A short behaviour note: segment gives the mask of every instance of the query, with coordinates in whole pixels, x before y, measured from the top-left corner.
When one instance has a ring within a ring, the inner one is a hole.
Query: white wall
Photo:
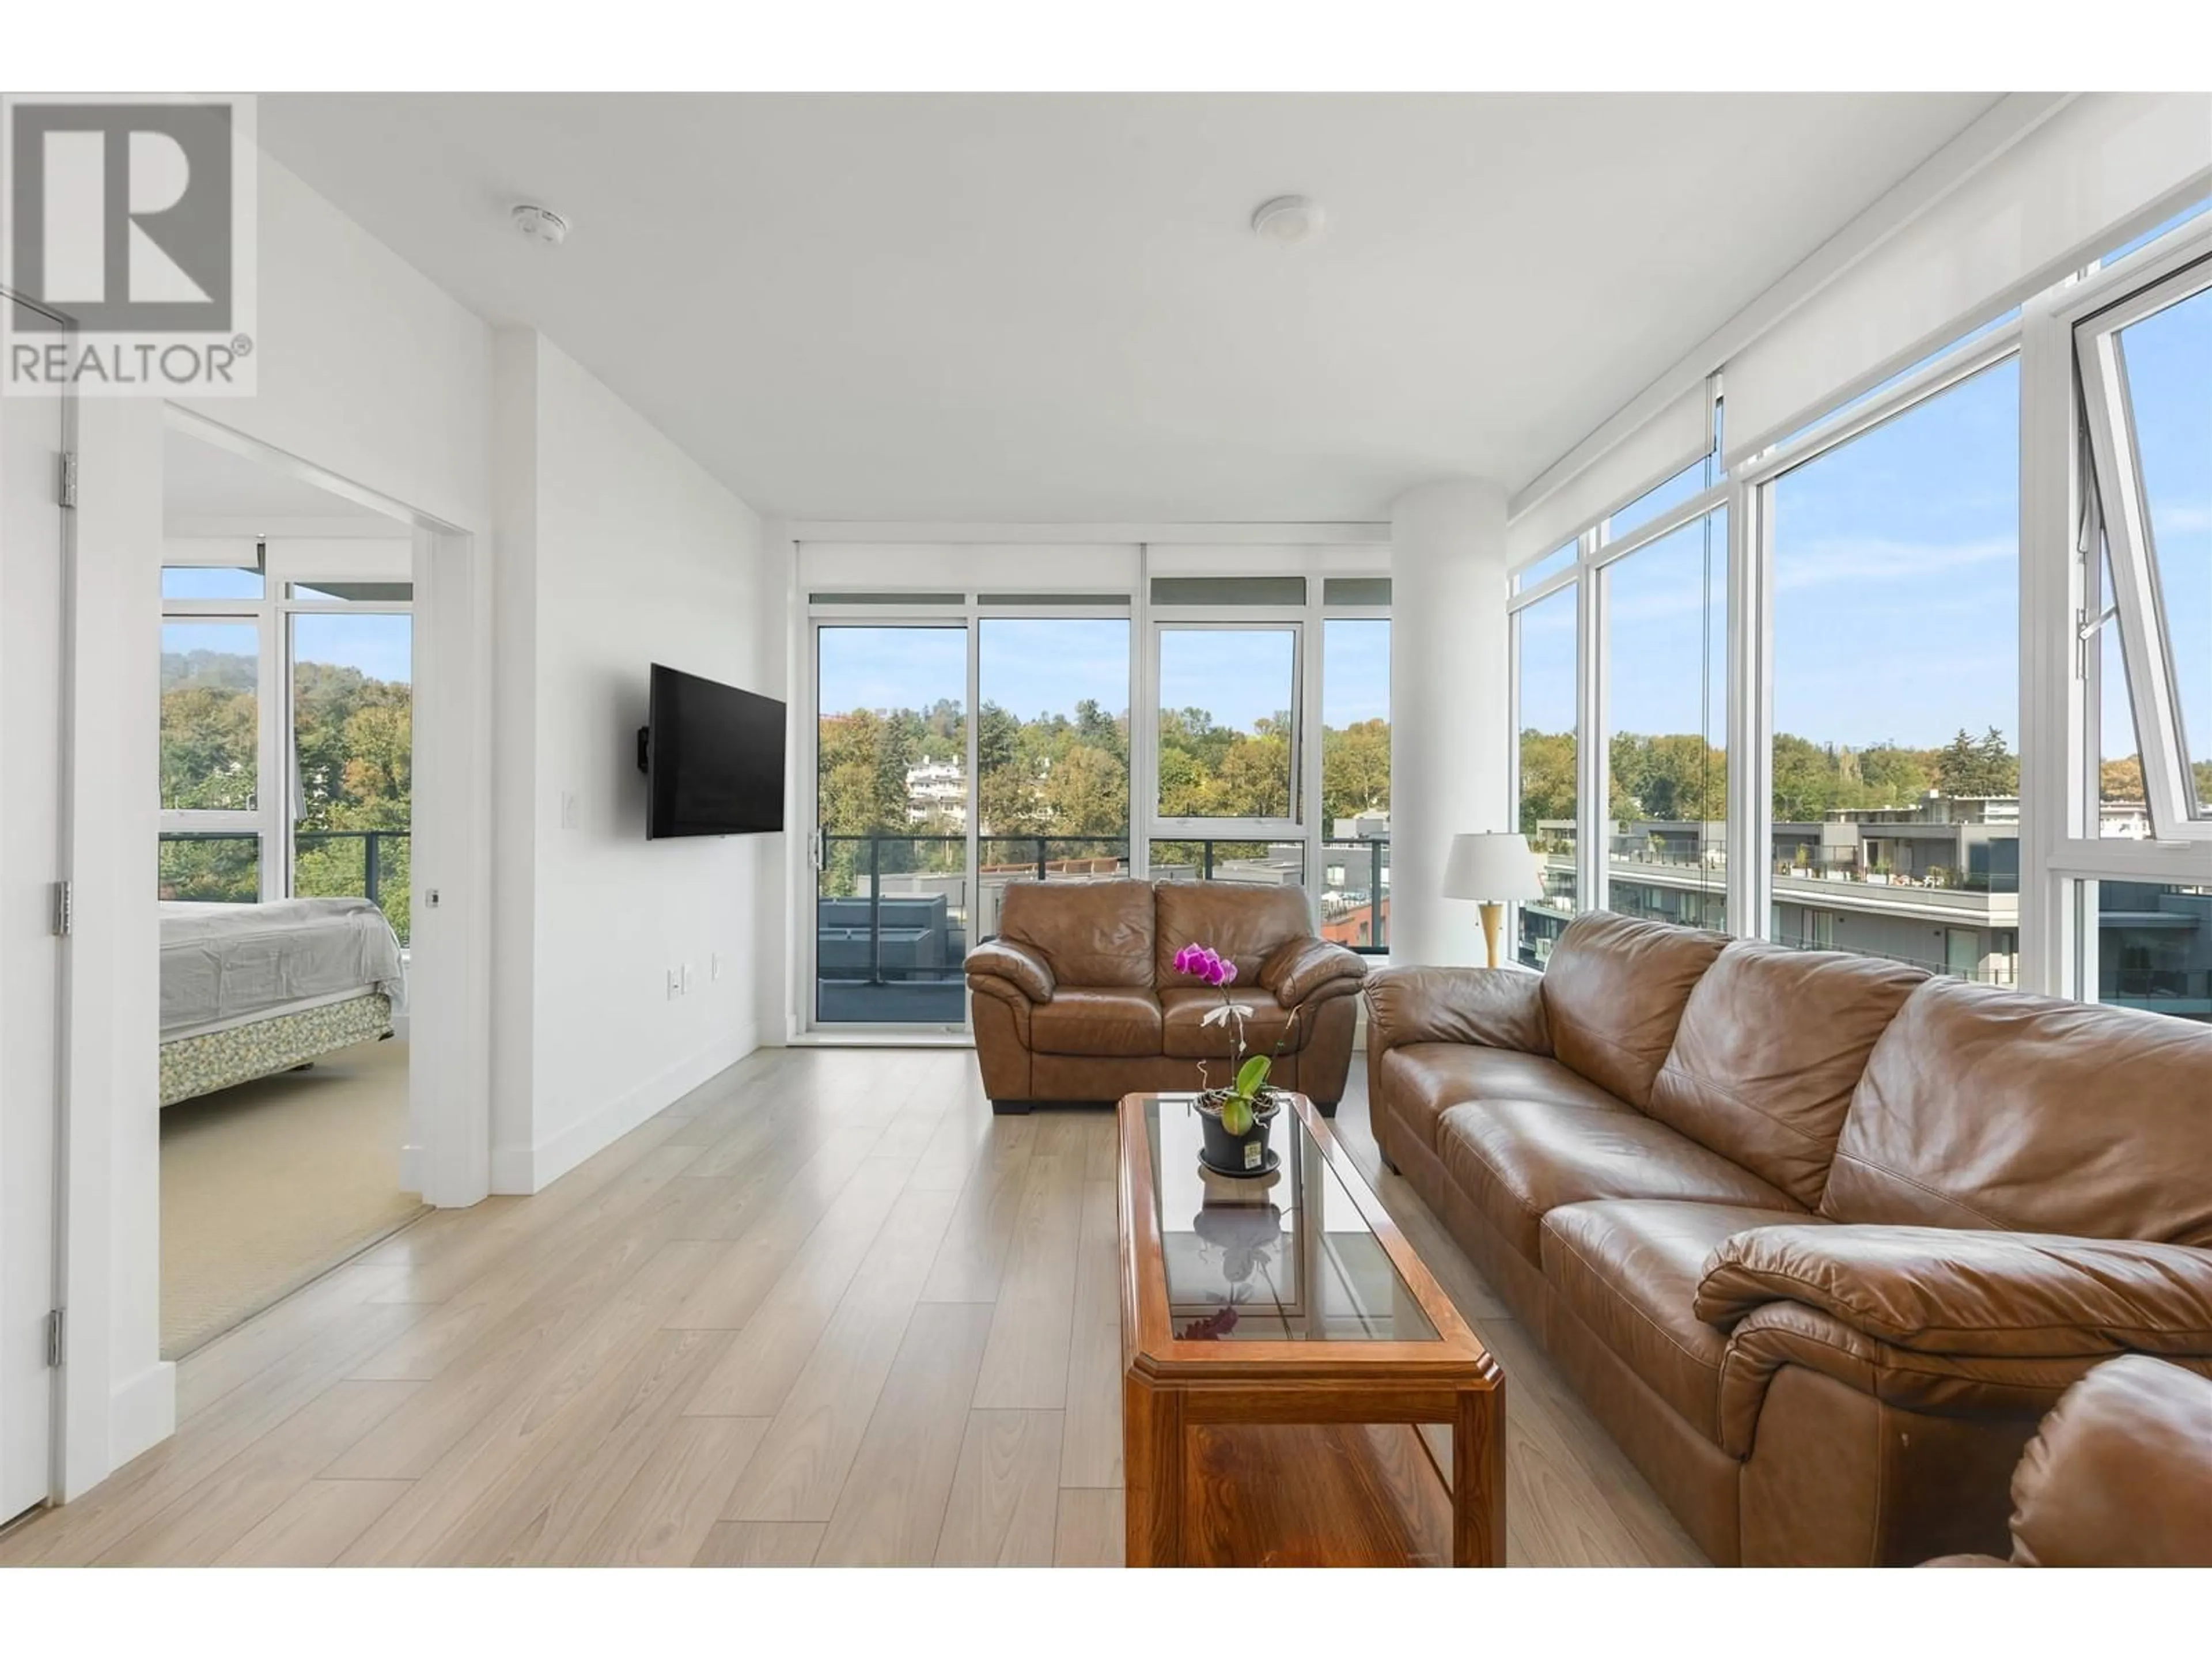
[[[505,754],[523,724],[513,699],[529,690],[533,776],[501,793],[502,809],[526,802],[530,826],[531,1116],[526,1141],[511,1109],[495,1119],[492,1180],[498,1191],[534,1191],[757,1046],[757,921],[760,842],[748,836],[647,842],[644,778],[635,766],[635,731],[647,721],[647,667],[655,662],[773,695],[779,688],[763,675],[762,532],[757,515],[578,365],[540,337],[502,336],[499,348],[501,467],[526,465],[530,481],[501,480],[515,507],[501,536],[501,572],[528,566],[529,666],[522,668],[521,608],[507,609],[498,721]],[[501,940],[518,941],[525,925],[513,881],[500,887]],[[672,1000],[667,970],[690,969],[690,990]],[[495,1085],[495,1097],[509,1109],[521,1090]],[[521,1059],[510,1032],[499,1064]]]
[[[182,400],[185,407],[465,530],[488,531],[493,495],[491,402],[493,330],[283,167],[264,154],[258,158],[257,394],[251,398]]]

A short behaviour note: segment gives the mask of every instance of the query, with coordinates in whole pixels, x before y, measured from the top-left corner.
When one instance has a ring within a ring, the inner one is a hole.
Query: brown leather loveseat
[[[1369,981],[1370,1109],[1380,1148],[1443,1219],[1708,1554],[1726,1564],[1899,1564],[2006,1547],[2008,1477],[2043,1413],[2094,1364],[2142,1351],[2212,1374],[2212,1026],[1966,985],[1881,959],[1796,950],[1603,915],[1584,915],[1562,933],[1545,971],[1404,968]]]
[[[1174,970],[1176,952],[1196,941],[1237,964],[1233,1000],[1251,1008],[1246,1038],[1253,1052],[1279,1053],[1272,1079],[1333,1113],[1346,1079],[1364,962],[1356,952],[1313,936],[1304,895],[1295,889],[1124,879],[1091,883],[1013,882],[1002,894],[999,936],[966,957],[975,1039],[985,1087],[998,1113],[1024,1113],[1036,1101],[1114,1102],[1130,1091],[1187,1090],[1226,1082],[1233,1041],[1226,1024],[1204,1025],[1204,1015],[1222,1005],[1222,994]]]

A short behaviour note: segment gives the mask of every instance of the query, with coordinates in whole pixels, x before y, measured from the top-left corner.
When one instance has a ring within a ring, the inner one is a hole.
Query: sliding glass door
[[[820,625],[817,629],[815,1020],[820,1025],[963,1027],[965,1022],[964,958],[969,942],[973,886],[969,841],[969,629],[954,625]]]

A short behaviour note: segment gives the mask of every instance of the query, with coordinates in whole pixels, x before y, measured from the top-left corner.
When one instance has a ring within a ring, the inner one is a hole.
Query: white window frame
[[[1611,571],[1623,561],[1717,512],[1729,511],[1729,556],[1734,553],[1734,486],[1725,481],[1713,484],[1614,540],[1607,539],[1611,520],[1602,520],[1591,537],[1595,544],[1587,557],[1591,665],[1592,705],[1598,715],[1594,741],[1577,746],[1578,763],[1596,803],[1594,820],[1586,811],[1578,828],[1578,854],[1594,898],[1577,902],[1580,909],[1608,909],[1610,896],[1610,787],[1611,698],[1610,647]],[[1733,735],[1725,723],[1735,680],[1732,634],[1723,638],[1724,669],[1723,744],[1730,744]],[[1729,927],[1735,931],[1734,843],[1724,830],[1723,898],[1729,907]],[[1734,825],[1735,804],[1732,787],[1727,804],[1729,828]],[[1584,761],[1583,750],[1594,751]]]
[[[277,810],[289,799],[283,769],[282,737],[289,673],[280,657],[282,643],[272,592],[277,586],[263,548],[247,544],[262,568],[263,592],[261,599],[161,599],[161,624],[233,625],[253,629],[256,642],[256,807],[251,810],[161,809],[157,818],[160,833],[202,833],[256,840],[258,898],[264,902],[284,896],[288,879]],[[238,568],[234,556],[218,559],[211,550],[196,557],[187,552],[165,549],[163,568]]]
[[[1210,607],[1153,605],[1146,644],[1146,726],[1154,763],[1144,817],[1146,841],[1211,840],[1304,842],[1315,801],[1309,789],[1308,750],[1318,768],[1318,744],[1309,742],[1310,704],[1318,705],[1319,678],[1309,672],[1308,613],[1313,608],[1310,597],[1306,607],[1237,607],[1231,614]],[[1290,811],[1285,817],[1170,817],[1159,812],[1158,793],[1158,726],[1164,711],[1159,693],[1163,641],[1171,633],[1288,632],[1291,641]]]
[[[292,619],[295,615],[415,615],[413,601],[297,599],[288,597],[291,586],[352,580],[412,580],[411,548],[397,562],[367,553],[356,568],[322,553],[310,565],[295,564],[281,543],[263,544],[256,551],[264,573],[261,599],[161,599],[161,623],[250,625],[257,629],[257,806],[253,811],[164,809],[158,814],[160,832],[217,832],[257,839],[258,896],[264,902],[290,895],[295,861],[297,777],[292,733],[295,678]],[[228,561],[193,550],[190,541],[172,542],[165,550],[164,568],[228,568]]]
[[[1577,586],[1578,910],[1604,908],[1609,884],[1600,831],[1607,803],[1607,617],[1601,569],[1725,501],[1729,514],[1729,931],[1763,939],[1772,917],[1773,883],[1766,850],[1771,836],[1773,483],[1784,474],[2017,354],[2020,361],[2020,891],[2017,983],[2025,989],[2093,1000],[2096,987],[2096,929],[2081,926],[2100,878],[2185,886],[2212,885],[2212,823],[2181,813],[2187,758],[2172,721],[2163,636],[2142,625],[2156,617],[2154,577],[2140,558],[2142,507],[2111,541],[2116,580],[2133,583],[2118,614],[2138,617],[2127,653],[2130,678],[2161,691],[2152,718],[2136,716],[2148,783],[2153,743],[2160,744],[2163,811],[2153,817],[2160,840],[2103,839],[2097,835],[2099,742],[2095,654],[2082,637],[2099,621],[2092,424],[2111,407],[2108,377],[2100,409],[2081,381],[2082,360],[2099,371],[2103,356],[2077,350],[2077,327],[2086,323],[2096,340],[2212,283],[2212,215],[2190,221],[2110,265],[2094,264],[2023,302],[2019,315],[1977,335],[1962,327],[1958,344],[1863,404],[1850,404],[1739,465],[1719,485],[1613,542],[1602,517],[1584,527],[1574,563],[1522,590],[1518,575],[1556,553],[1556,547],[1517,566],[1509,599],[1509,800],[1519,822],[1519,612],[1574,584]]]
[[[2212,817],[2197,814],[2186,736],[2172,659],[2171,643],[2118,336],[2123,329],[2212,289],[2212,258],[2190,263],[2075,323],[2073,336],[2093,475],[2081,480],[2085,526],[2101,528],[2110,563],[2113,600],[2154,837],[2161,842],[2212,843]],[[2084,631],[2102,624],[2095,591],[2097,536],[2085,533],[2081,556],[2089,564],[2083,579],[2089,596],[2076,625]]]
[[[1575,636],[1577,813],[1574,911],[1577,914],[1593,908],[1590,894],[1604,892],[1605,860],[1601,847],[1593,851],[1593,822],[1588,809],[1594,781],[1602,788],[1604,761],[1590,753],[1595,745],[1583,740],[1603,707],[1604,679],[1598,665],[1592,663],[1589,642],[1602,631],[1592,566],[1601,531],[1592,525],[1573,539],[1574,559],[1534,585],[1511,592],[1507,601],[1508,625],[1507,699],[1508,740],[1507,823],[1516,826],[1521,821],[1520,700],[1522,642],[1521,612],[1572,589],[1577,617]],[[1517,957],[1520,932],[1519,903],[1515,903],[1504,919],[1504,931]],[[1532,566],[1558,556],[1565,544],[1530,561]]]
[[[1153,841],[1206,840],[1297,842],[1305,850],[1305,896],[1319,926],[1318,884],[1333,828],[1321,812],[1326,622],[1391,618],[1391,605],[1328,602],[1325,586],[1331,577],[1389,577],[1388,546],[1372,538],[1332,538],[1305,543],[1202,541],[1194,527],[1170,542],[1173,556],[1156,560],[1158,544],[1139,540],[1133,582],[1086,580],[1050,574],[1019,584],[1027,604],[983,603],[984,587],[920,577],[885,604],[853,602],[888,590],[884,581],[805,581],[799,604],[792,690],[794,823],[805,830],[793,839],[793,1037],[824,1043],[964,1042],[969,1039],[965,1013],[959,1025],[826,1024],[818,1019],[815,991],[818,957],[812,908],[820,866],[818,823],[819,635],[824,626],[960,628],[967,632],[968,778],[967,867],[971,894],[979,895],[980,823],[975,808],[982,623],[992,620],[1124,618],[1130,623],[1128,848],[1131,876],[1149,878]],[[1289,627],[1293,637],[1293,814],[1286,819],[1162,818],[1156,811],[1158,750],[1158,639],[1163,629]],[[1302,605],[1157,605],[1149,600],[1152,576],[1249,576],[1255,553],[1275,556],[1266,574],[1302,575],[1307,597]],[[986,526],[959,544],[919,542],[914,526],[839,527],[839,544],[895,543],[930,550],[996,544]],[[1121,605],[1055,604],[1054,594],[1097,600],[1127,598]],[[1080,540],[1118,544],[1118,534],[1080,530]],[[1006,540],[1030,540],[1025,526],[1011,528]]]

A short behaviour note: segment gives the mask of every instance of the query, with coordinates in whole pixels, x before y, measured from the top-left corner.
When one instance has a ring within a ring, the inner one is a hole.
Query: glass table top
[[[1296,1110],[1285,1107],[1273,1120],[1268,1144],[1279,1165],[1267,1176],[1231,1179],[1200,1166],[1201,1120],[1189,1095],[1148,1098],[1145,1109],[1152,1189],[1172,1334],[1181,1340],[1418,1341],[1439,1340],[1437,1332]]]

